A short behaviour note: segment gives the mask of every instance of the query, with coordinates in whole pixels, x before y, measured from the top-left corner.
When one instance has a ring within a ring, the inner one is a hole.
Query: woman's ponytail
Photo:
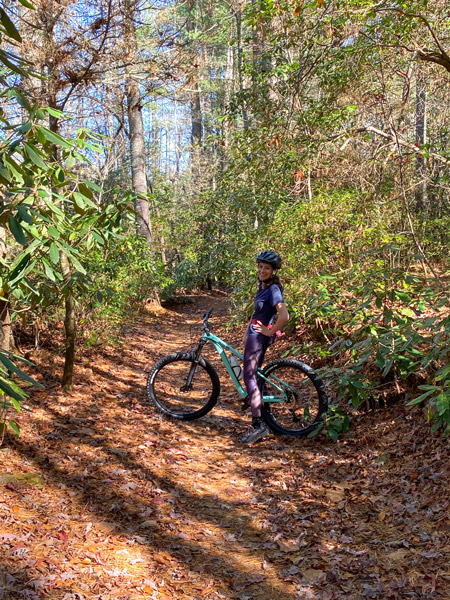
[[[268,281],[264,283],[267,288],[269,287],[273,284],[277,284],[280,288],[283,293],[283,287],[280,280],[279,276],[277,274],[273,274],[270,279],[266,280]]]

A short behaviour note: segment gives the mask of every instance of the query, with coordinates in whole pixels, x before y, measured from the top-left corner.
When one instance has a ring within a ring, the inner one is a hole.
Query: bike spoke
[[[193,363],[191,355],[181,353],[166,357],[160,361],[149,374],[148,387],[148,397],[162,413],[177,419],[190,420],[206,414],[216,403],[220,387],[217,375],[212,366],[202,359],[195,366],[193,377],[189,380]]]
[[[263,404],[263,412],[269,425],[276,431],[291,435],[303,435],[315,429],[319,417],[326,409],[326,394],[320,390],[321,381],[311,374],[311,369],[298,361],[287,359],[272,362],[266,369],[265,374],[271,380],[271,384],[266,382],[262,387],[267,396],[281,395],[280,388],[283,392],[284,401],[272,402]]]

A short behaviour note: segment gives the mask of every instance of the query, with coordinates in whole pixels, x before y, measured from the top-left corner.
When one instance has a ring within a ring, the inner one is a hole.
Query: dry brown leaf
[[[300,550],[300,543],[298,539],[294,540],[290,540],[278,539],[276,543],[282,552],[286,553],[295,552]]]

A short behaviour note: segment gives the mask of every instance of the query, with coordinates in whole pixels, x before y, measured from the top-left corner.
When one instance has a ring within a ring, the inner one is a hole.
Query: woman
[[[244,353],[244,381],[247,389],[252,415],[252,425],[247,435],[242,438],[242,443],[250,443],[258,440],[269,431],[261,417],[262,399],[256,376],[257,370],[262,364],[266,350],[275,336],[284,326],[288,321],[289,315],[282,296],[282,287],[277,272],[281,266],[281,259],[277,252],[271,251],[263,251],[256,258],[258,269],[259,287],[254,299],[255,309],[250,323],[244,337],[245,348]]]

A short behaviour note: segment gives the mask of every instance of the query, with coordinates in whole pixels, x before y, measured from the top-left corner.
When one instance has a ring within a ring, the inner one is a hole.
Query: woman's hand
[[[258,320],[256,324],[253,324],[253,329],[258,333],[260,333],[268,337],[272,336],[282,329],[289,319],[289,314],[286,307],[285,303],[281,302],[276,305],[277,315],[276,321],[270,329],[264,325]]]
[[[264,335],[268,337],[270,337],[274,334],[273,330],[268,328],[259,321],[257,321],[253,326],[254,331],[255,331]]]

